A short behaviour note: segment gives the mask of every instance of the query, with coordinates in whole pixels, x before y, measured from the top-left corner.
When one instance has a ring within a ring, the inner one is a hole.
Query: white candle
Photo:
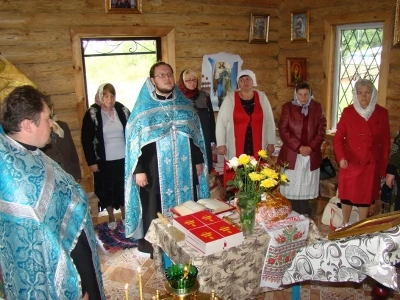
[[[125,299],[128,300],[129,300],[128,297],[128,285],[129,287],[128,283],[126,283],[125,288]]]
[[[138,271],[139,283],[139,294],[140,300],[143,300],[142,283],[142,278],[141,269],[142,268],[138,267]]]

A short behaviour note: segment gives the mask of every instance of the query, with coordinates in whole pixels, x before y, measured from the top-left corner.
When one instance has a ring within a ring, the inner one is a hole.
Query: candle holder
[[[179,290],[184,294],[189,289],[196,283],[198,271],[196,267],[192,265],[182,264],[176,264],[169,267],[165,272],[167,280],[171,288]],[[187,270],[188,268],[189,266],[189,270]],[[186,277],[185,275],[186,272]]]

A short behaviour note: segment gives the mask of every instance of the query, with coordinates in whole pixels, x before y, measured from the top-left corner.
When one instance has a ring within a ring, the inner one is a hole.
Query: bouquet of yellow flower
[[[236,191],[235,196],[238,200],[238,205],[240,208],[255,207],[260,200],[261,202],[261,196],[265,193],[270,193],[282,183],[290,182],[285,174],[280,173],[273,169],[266,163],[267,157],[265,150],[261,150],[257,152],[260,159],[256,160],[255,158],[245,154],[241,154],[238,158],[234,157],[227,163],[229,167],[234,170],[235,174],[234,179],[227,182],[228,190]]]
[[[237,205],[240,211],[240,219],[243,233],[246,235],[251,235],[254,225],[254,218],[257,204],[260,202],[263,194],[271,194],[280,184],[290,182],[285,174],[276,171],[269,166],[266,161],[268,157],[264,149],[257,152],[259,157],[258,160],[251,156],[244,154],[233,158],[227,162],[229,168],[234,170],[235,174],[234,179],[227,182],[227,189],[233,191],[237,199]]]

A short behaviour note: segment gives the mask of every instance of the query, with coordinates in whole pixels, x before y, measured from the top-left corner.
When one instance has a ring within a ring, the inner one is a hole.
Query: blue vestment
[[[28,150],[5,134],[0,135],[0,259],[7,299],[11,300],[30,299],[81,299],[82,295],[80,277],[70,255],[75,246],[80,235],[84,232],[91,248],[93,262],[102,299],[105,299],[99,260],[97,254],[94,230],[88,208],[88,203],[86,195],[78,183],[55,162],[38,149],[34,151]]]
[[[126,126],[126,148],[125,171],[126,236],[139,239],[144,237],[142,218],[142,208],[140,198],[140,187],[136,185],[134,172],[143,147],[151,143],[156,143],[157,152],[159,180],[162,214],[170,215],[170,208],[186,201],[194,199],[193,190],[197,188],[193,184],[193,175],[190,147],[190,139],[192,139],[195,146],[200,147],[205,163],[207,159],[203,135],[199,118],[192,106],[175,85],[172,99],[160,100],[155,96],[155,89],[150,80],[147,79],[141,90]],[[206,162],[202,173],[199,177],[198,198],[209,198],[208,173]]]

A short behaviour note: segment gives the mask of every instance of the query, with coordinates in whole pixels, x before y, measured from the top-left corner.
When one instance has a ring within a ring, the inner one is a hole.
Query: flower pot
[[[255,221],[256,207],[254,206],[249,206],[247,207],[239,207],[239,214],[240,218],[241,228],[242,231],[244,236],[248,236],[252,235],[254,231]]]

